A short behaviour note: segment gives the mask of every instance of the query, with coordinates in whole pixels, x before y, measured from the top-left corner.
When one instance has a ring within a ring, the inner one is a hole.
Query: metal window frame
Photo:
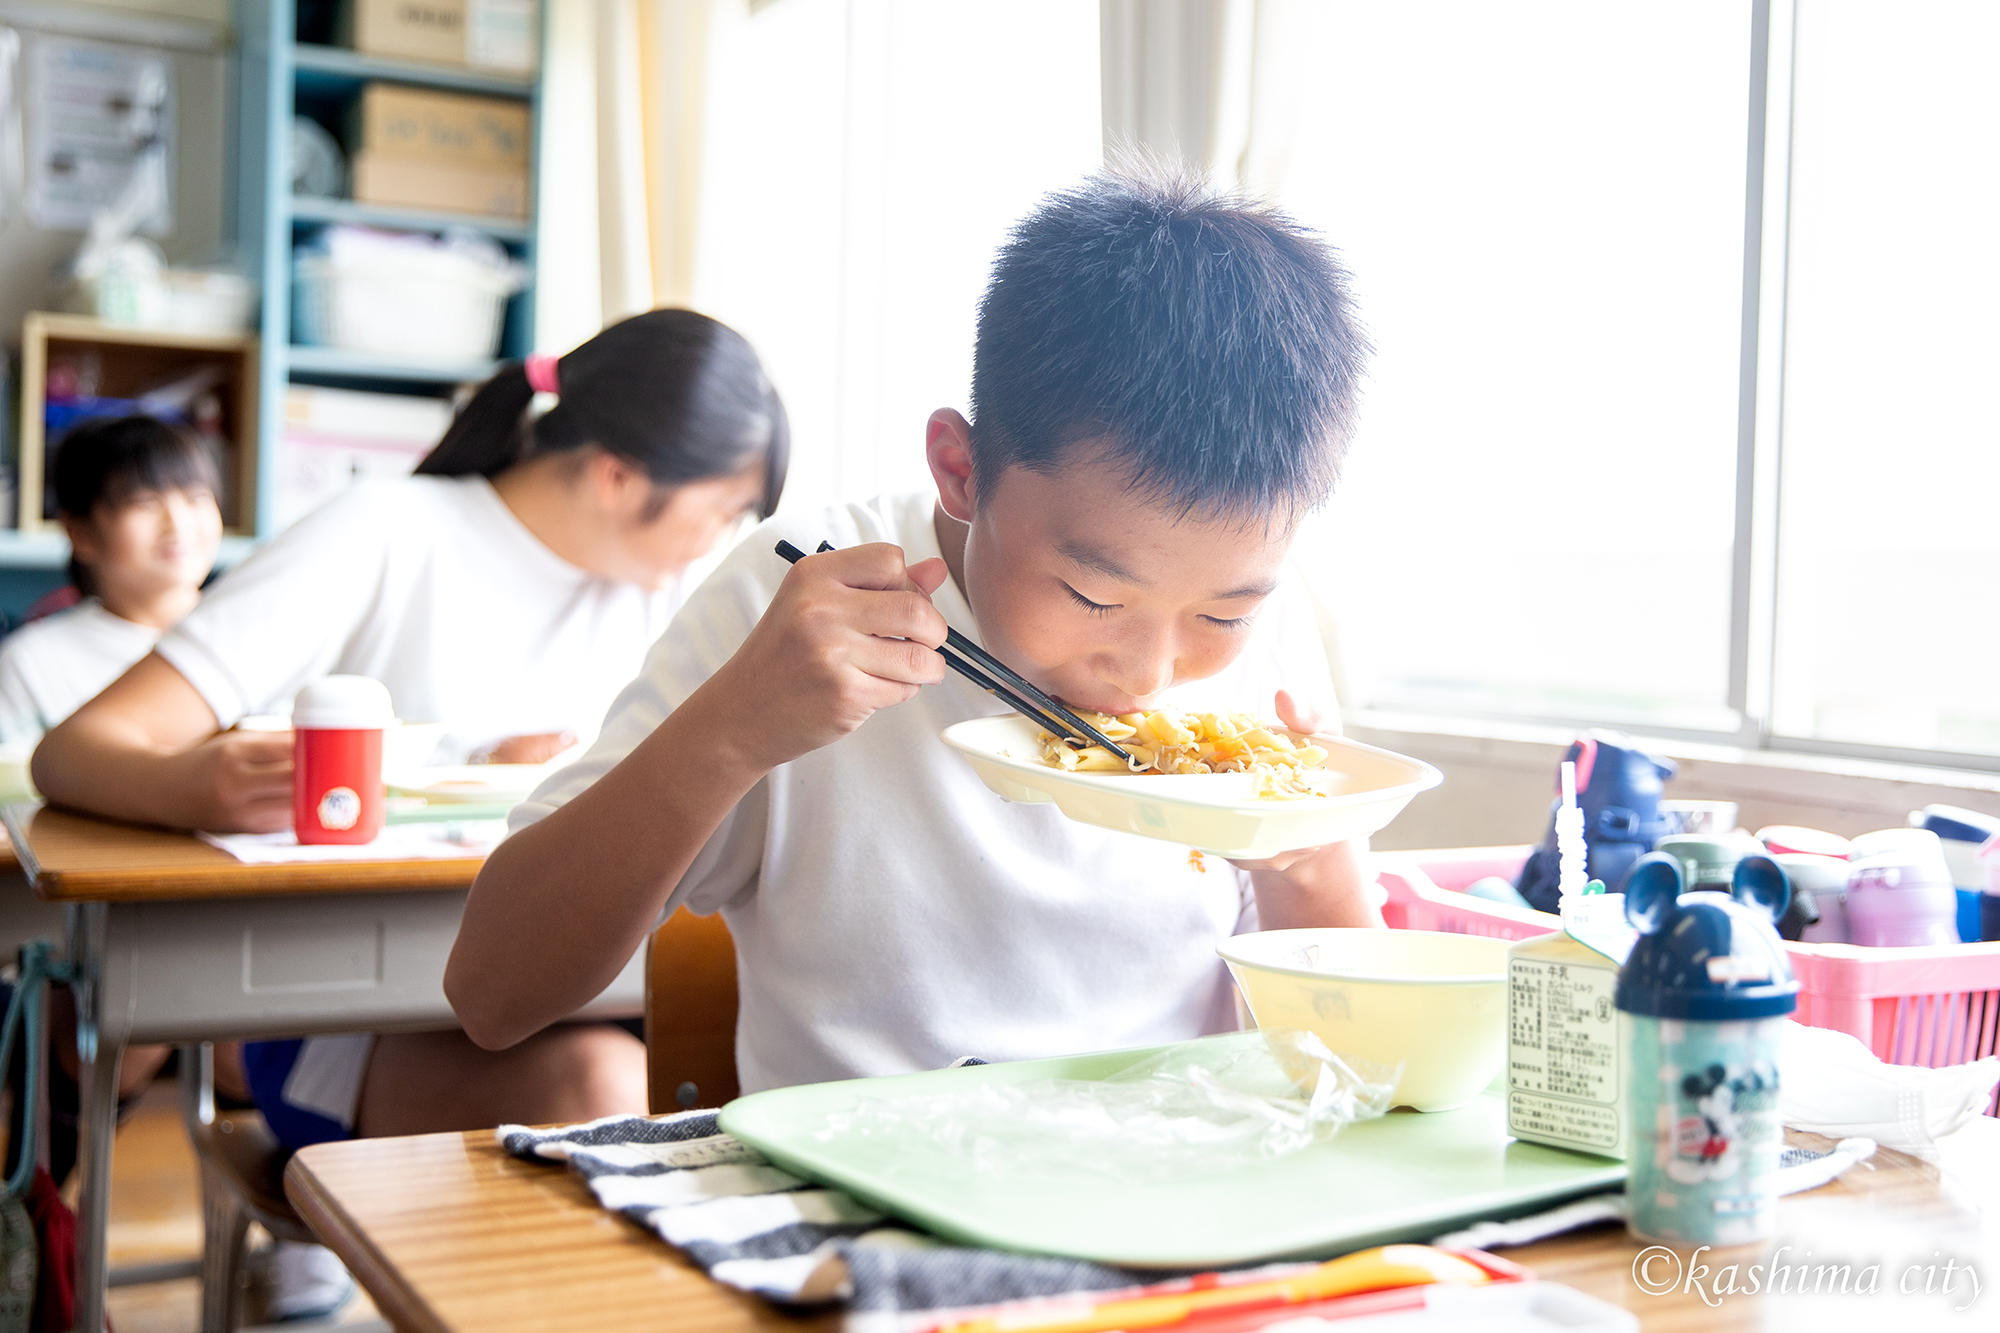
[[[1828,740],[1779,733],[1772,724],[1776,676],[1775,648],[1780,589],[1778,558],[1784,454],[1785,329],[1788,292],[1797,0],[1755,0],[1752,24],[1752,85],[1746,201],[1744,307],[1735,542],[1733,556],[1730,703],[1742,719],[1741,743],[1750,748],[1989,772],[2000,771],[2000,755]]]
[[[1789,211],[1792,3],[1776,0],[1778,41],[1773,43],[1774,0],[1756,0],[1752,6],[1746,155],[1737,457],[1735,486],[1727,702],[1738,718],[1737,744],[1760,748],[1769,743],[1776,611],[1778,488],[1781,461],[1785,311],[1786,245]]]
[[[1738,718],[1736,729],[1712,731],[1629,720],[1621,724],[1635,732],[1663,739],[1735,746],[1740,749],[1805,754],[1980,772],[2000,772],[2000,755],[1836,741],[1777,733],[1772,727],[1779,586],[1780,497],[1783,478],[1785,357],[1797,12],[1797,0],[1753,0],[1750,30],[1738,419],[1726,707]],[[1525,712],[1442,709],[1458,716],[1533,725],[1588,726],[1586,719]],[[1390,707],[1437,708],[1406,699]]]

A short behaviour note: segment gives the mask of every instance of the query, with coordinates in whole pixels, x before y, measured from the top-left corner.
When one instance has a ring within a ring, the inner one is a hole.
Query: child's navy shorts
[[[343,1034],[243,1044],[243,1059],[252,1097],[276,1137],[287,1149],[296,1150],[314,1143],[352,1138],[362,1083],[375,1040],[373,1034]]]

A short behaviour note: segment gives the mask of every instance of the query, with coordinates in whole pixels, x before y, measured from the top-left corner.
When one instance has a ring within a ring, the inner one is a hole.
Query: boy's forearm
[[[733,655],[610,771],[547,818],[513,836],[490,856],[471,892],[446,975],[446,991],[469,1037],[490,1049],[507,1046],[574,1012],[601,992],[641,943],[702,848],[732,809],[773,768],[844,737],[880,709],[905,701],[946,674],[935,648],[945,641],[949,627],[928,598],[948,575],[940,558],[906,565],[902,550],[883,542],[801,559]]]
[[[1313,927],[1382,927],[1385,923],[1367,891],[1366,840],[1356,839],[1322,847],[1288,865],[1284,870],[1258,869],[1251,872],[1258,905],[1260,925],[1264,930]]]
[[[730,751],[711,725],[702,725],[699,691],[601,779],[544,819],[508,838],[489,858],[473,887],[445,977],[446,991],[469,1037],[491,1050],[509,1046],[574,1012],[602,992],[653,929],[662,908],[711,835],[766,771]]]

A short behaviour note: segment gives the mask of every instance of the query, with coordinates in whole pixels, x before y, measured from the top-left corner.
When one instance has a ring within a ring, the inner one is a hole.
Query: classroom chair
[[[645,1035],[647,1049],[649,1110],[654,1114],[721,1106],[738,1095],[735,1043],[738,998],[735,951],[729,932],[720,914],[700,917],[682,907],[652,935],[647,964]]]
[[[287,1155],[256,1110],[218,1111],[213,1098],[213,1049],[206,1043],[182,1046],[180,1074],[183,1123],[199,1162],[203,1221],[203,1251],[201,1265],[201,1333],[232,1333],[238,1326],[238,1305],[246,1259],[248,1227],[254,1220],[280,1240],[316,1244],[320,1242],[288,1203],[281,1180]]]
[[[683,908],[653,934],[648,950],[645,1023],[649,1109],[655,1113],[720,1106],[738,1094],[734,1039],[738,999],[733,941],[720,915],[699,918]],[[256,1111],[219,1111],[213,1100],[213,1051],[205,1044],[182,1050],[182,1117],[200,1163],[204,1229],[201,1333],[234,1333],[250,1223],[254,1220],[280,1239],[318,1243],[285,1197],[281,1179],[286,1155]]]

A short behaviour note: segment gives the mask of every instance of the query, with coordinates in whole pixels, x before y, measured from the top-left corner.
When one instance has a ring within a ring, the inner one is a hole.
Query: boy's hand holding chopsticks
[[[943,560],[935,558],[907,566],[903,550],[891,544],[877,543],[814,555],[793,565],[764,615],[729,662],[703,688],[726,723],[724,741],[758,768],[770,768],[828,744],[855,730],[876,711],[912,698],[921,686],[942,680],[947,665],[936,649],[946,641],[949,626],[928,598],[949,576]]]

